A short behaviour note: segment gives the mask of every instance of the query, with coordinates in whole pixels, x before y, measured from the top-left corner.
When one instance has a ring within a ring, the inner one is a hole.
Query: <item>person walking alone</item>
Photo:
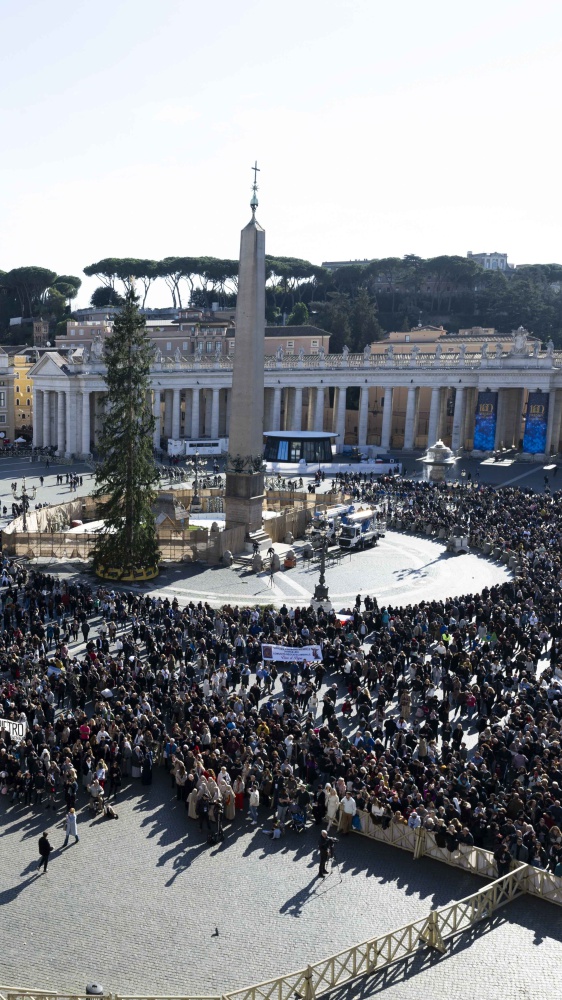
[[[39,839],[38,843],[40,858],[38,869],[39,870],[43,864],[43,873],[47,872],[49,858],[52,848],[48,838],[48,834],[45,830]]]
[[[63,845],[65,848],[68,844],[70,834],[75,837],[75,843],[79,842],[79,837],[77,833],[77,817],[74,807],[70,807],[66,819],[66,836]]]

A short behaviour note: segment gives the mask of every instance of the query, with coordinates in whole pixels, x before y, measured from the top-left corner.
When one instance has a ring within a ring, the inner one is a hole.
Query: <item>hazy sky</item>
[[[500,250],[515,263],[562,261],[561,128],[562,4],[545,0],[472,0],[471,4],[437,0],[286,0],[281,4],[243,0],[95,0],[51,0],[0,0],[0,123],[3,149],[0,165],[0,270],[33,263],[80,275],[84,266],[105,256],[238,255],[239,230],[249,219],[250,168],[256,157],[261,168],[258,217],[267,230],[267,252],[321,260]],[[169,304],[165,285],[148,304]],[[93,286],[89,281],[78,301],[85,304]]]

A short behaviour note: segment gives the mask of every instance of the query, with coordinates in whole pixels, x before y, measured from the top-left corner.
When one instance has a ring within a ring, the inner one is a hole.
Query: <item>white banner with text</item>
[[[25,739],[27,728],[27,721],[17,721],[0,718],[0,732],[4,731],[8,731],[12,739]]]
[[[301,662],[322,661],[322,651],[320,645],[312,645],[300,647],[295,647],[267,644],[262,644],[262,660],[267,661],[296,662]]]

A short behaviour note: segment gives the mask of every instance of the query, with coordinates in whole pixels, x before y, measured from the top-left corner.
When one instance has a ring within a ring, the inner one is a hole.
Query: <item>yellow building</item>
[[[14,378],[13,405],[13,423],[16,438],[22,436],[31,438],[33,423],[33,400],[32,383],[28,373],[35,361],[25,354],[16,354],[11,357]]]

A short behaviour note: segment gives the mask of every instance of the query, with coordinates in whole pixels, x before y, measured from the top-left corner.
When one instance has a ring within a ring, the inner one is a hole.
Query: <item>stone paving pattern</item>
[[[323,883],[315,879],[317,826],[301,835],[289,832],[281,842],[273,842],[241,816],[221,847],[211,847],[171,791],[168,778],[157,769],[153,786],[144,789],[138,782],[124,790],[117,821],[94,820],[79,799],[79,842],[63,849],[63,810],[59,808],[56,824],[50,811],[2,804],[0,848],[0,901],[3,905],[0,984],[75,992],[83,989],[88,981],[102,982],[107,992],[150,994],[221,993],[297,969],[376,934],[397,928],[481,887],[482,880],[429,860],[414,861],[408,853],[352,835],[338,846],[342,882],[337,869]],[[439,983],[465,977],[471,968],[471,998],[483,978],[480,996],[498,997],[492,986],[501,983],[507,961],[515,961],[523,982],[530,984],[559,966],[562,920],[558,907],[526,900],[504,909],[499,928],[478,936],[472,948],[425,972],[408,989],[431,983],[433,996]],[[49,829],[54,850],[47,875],[36,875],[37,839],[43,828]],[[390,998],[412,996],[404,983],[389,990]]]

